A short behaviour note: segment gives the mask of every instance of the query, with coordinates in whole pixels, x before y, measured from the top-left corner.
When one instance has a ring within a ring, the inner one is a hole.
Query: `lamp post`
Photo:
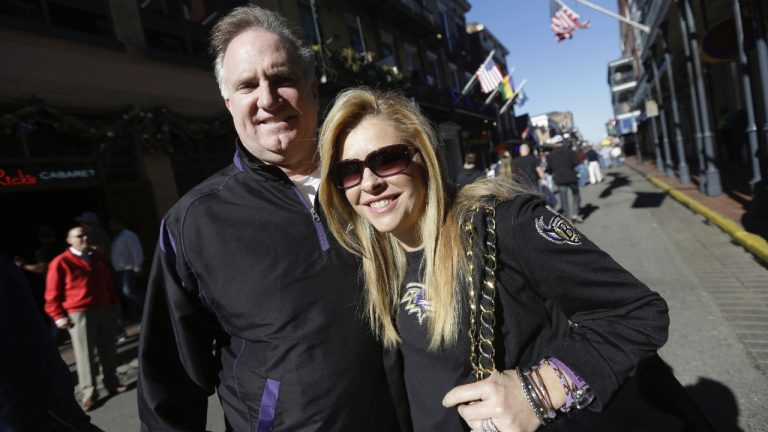
[[[747,118],[747,123],[746,131],[749,143],[750,153],[750,157],[753,173],[753,177],[750,183],[752,190],[761,179],[761,175],[759,161],[757,157],[758,145],[757,129],[755,121],[754,108],[747,58],[744,48],[744,36],[742,24],[741,8],[738,0],[733,0],[733,5],[735,25],[737,36],[737,42],[739,53],[739,70],[742,80],[742,89],[744,93],[744,99]]]
[[[664,50],[664,56],[667,67],[666,72],[670,94],[671,106],[672,110],[673,126],[675,137],[676,149],[679,161],[678,166],[679,176],[681,184],[686,184],[690,182],[690,176],[688,167],[686,161],[678,107],[676,98],[676,94],[674,82],[672,60],[666,41],[666,31],[661,43]]]
[[[655,60],[651,57],[651,62],[654,76],[653,79],[657,97],[657,102],[659,106],[659,114],[662,132],[662,141],[664,153],[663,172],[669,177],[674,177],[673,165],[671,159],[666,118],[666,109],[663,104],[663,97],[660,85],[660,78]],[[657,155],[657,169],[658,171],[658,166],[661,161],[661,155]]]
[[[760,73],[760,80],[763,82],[761,95],[763,98],[763,107],[768,108],[768,79],[768,45],[765,39],[765,23],[763,20],[763,13],[762,8],[756,1],[749,0],[750,8],[752,12],[752,24],[754,29],[753,33],[755,36],[755,43],[757,50],[757,62]],[[768,114],[763,114],[763,130],[764,140],[768,138]],[[765,159],[765,147],[767,144],[763,144],[763,151],[756,150],[758,154],[762,154],[762,158]]]
[[[699,49],[693,13],[689,0],[679,0],[683,5],[692,56],[695,75],[699,98],[699,106],[701,117],[702,135],[703,147],[706,160],[706,167],[704,175],[706,179],[705,193],[710,196],[714,196],[722,194],[722,189],[719,172],[715,164],[715,144],[710,125],[709,106],[703,76],[701,62],[698,53]]]
[[[686,64],[686,72],[689,89],[690,99],[690,111],[693,119],[694,133],[694,139],[698,164],[699,180],[699,190],[704,194],[706,181],[704,174],[706,167],[706,162],[704,158],[703,143],[701,129],[701,124],[700,115],[698,109],[698,99],[695,86],[695,76],[693,69],[686,22],[682,12],[679,1],[678,0],[679,18],[679,22],[681,30],[682,42]]]

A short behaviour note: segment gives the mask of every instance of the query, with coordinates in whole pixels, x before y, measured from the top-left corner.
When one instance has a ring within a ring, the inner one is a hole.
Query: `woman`
[[[402,354],[404,379],[415,431],[466,431],[460,417],[475,431],[532,431],[555,417],[584,419],[583,413],[571,414],[585,407],[602,408],[641,359],[654,353],[666,340],[668,321],[666,303],[607,256],[528,190],[502,179],[484,180],[464,187],[456,198],[447,190],[446,174],[435,151],[437,140],[435,132],[415,104],[398,94],[362,89],[349,89],[338,96],[320,131],[322,182],[319,195],[332,232],[346,248],[362,257],[366,285],[367,313],[373,330],[388,348],[398,347]],[[467,279],[471,272],[462,237],[461,223],[469,208],[490,196],[501,201],[496,208],[497,256],[497,294],[496,372],[483,381],[472,383],[469,355]],[[553,427],[564,423],[556,418]]]

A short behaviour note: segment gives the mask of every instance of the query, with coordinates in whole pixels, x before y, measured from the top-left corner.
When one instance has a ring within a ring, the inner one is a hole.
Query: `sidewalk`
[[[721,229],[647,180],[642,172],[624,163],[621,168],[607,170],[604,183],[585,187],[582,191],[582,208],[585,214],[584,223],[577,226],[580,231],[666,300],[670,310],[669,340],[659,352],[718,431],[768,432],[768,415],[764,402],[768,396],[768,267],[738,245]]]
[[[693,181],[687,184],[681,184],[678,177],[669,177],[663,173],[656,171],[654,160],[644,159],[642,166],[638,165],[635,156],[626,157],[625,165],[638,172],[653,184],[695,212],[700,214],[731,236],[735,242],[741,245],[765,265],[768,265],[768,240],[746,231],[742,224],[743,219],[752,200],[751,196],[742,191],[724,185],[724,193],[714,197],[703,194],[699,191],[697,182]]]

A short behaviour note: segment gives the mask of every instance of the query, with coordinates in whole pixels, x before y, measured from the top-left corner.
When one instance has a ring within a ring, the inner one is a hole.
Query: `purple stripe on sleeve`
[[[266,381],[261,401],[258,418],[257,432],[271,432],[275,416],[280,387],[280,382],[269,378]]]
[[[239,149],[236,148],[235,153],[233,158],[233,162],[238,169],[242,172],[244,171],[240,158],[240,154]]]
[[[165,222],[164,217],[161,221],[158,243],[161,251],[166,254],[166,248],[164,238],[165,226]]]

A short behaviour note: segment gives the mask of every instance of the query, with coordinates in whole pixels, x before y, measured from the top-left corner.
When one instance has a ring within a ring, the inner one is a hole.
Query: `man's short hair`
[[[214,71],[222,96],[227,98],[227,92],[224,82],[223,60],[228,46],[233,39],[246,30],[255,29],[262,29],[277,35],[287,42],[297,55],[304,66],[306,77],[310,79],[314,77],[315,59],[314,54],[300,36],[300,30],[291,22],[276,12],[253,5],[236,7],[217,22],[211,31],[210,44],[210,51],[214,58]]]

